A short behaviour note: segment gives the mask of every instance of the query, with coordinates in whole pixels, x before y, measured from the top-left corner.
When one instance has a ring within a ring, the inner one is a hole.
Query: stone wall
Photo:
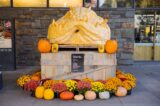
[[[56,19],[60,18],[62,16],[66,13],[67,9],[63,9],[43,8],[0,8],[0,18],[14,19],[15,21],[15,35],[16,39],[15,43],[16,49],[16,62],[17,66],[27,66],[40,65],[40,55],[37,50],[37,42],[39,38],[46,37],[47,35],[47,29],[53,18]],[[112,32],[112,38],[118,39],[119,45],[119,50],[117,55],[118,59],[118,63],[119,65],[126,64],[132,64],[133,62],[132,57],[133,53],[134,37],[134,10],[128,10],[124,9],[122,10],[96,10],[97,14],[103,17],[108,18],[109,18],[109,24],[111,28]]]

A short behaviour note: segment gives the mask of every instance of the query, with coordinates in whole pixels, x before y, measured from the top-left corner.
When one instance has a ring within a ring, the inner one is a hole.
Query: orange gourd
[[[34,74],[31,78],[31,80],[38,81],[42,80],[41,79],[39,76],[35,75]]]
[[[111,54],[116,53],[118,48],[118,44],[116,40],[107,40],[105,45],[105,49],[107,53]]]
[[[50,42],[46,39],[40,39],[38,43],[38,48],[39,52],[43,53],[47,53],[50,52],[51,48],[51,46]]]
[[[60,94],[60,99],[65,100],[72,100],[74,98],[74,94],[73,93],[68,91],[65,91]]]

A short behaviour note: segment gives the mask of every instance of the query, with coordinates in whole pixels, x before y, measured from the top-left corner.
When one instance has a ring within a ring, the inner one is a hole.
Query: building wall
[[[15,35],[16,39],[15,43],[16,47],[16,65],[19,66],[27,66],[40,65],[40,54],[37,50],[37,43],[39,38],[46,37],[47,35],[47,29],[53,18],[58,19],[59,18],[65,14],[67,10],[66,9],[40,8],[0,8],[0,18],[4,18],[3,19],[7,18],[11,19],[15,19]],[[129,10],[125,9],[116,9],[114,10],[96,10],[97,14],[105,18],[109,18],[109,25],[111,29],[112,33],[112,38],[118,39],[119,46],[118,55],[117,53],[118,60],[118,64],[121,65],[128,65],[133,63],[132,56],[133,56],[134,38],[134,10],[130,9]]]

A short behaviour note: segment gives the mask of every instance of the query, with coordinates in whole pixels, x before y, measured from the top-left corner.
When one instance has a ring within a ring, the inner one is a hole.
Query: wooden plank
[[[160,46],[155,46],[154,59],[156,61],[160,61]]]
[[[42,54],[41,57],[41,65],[71,65],[71,55],[74,54],[84,54],[85,56],[84,61],[84,65],[116,65],[117,63],[116,54],[99,53],[97,52],[60,52],[58,53],[52,53]]]
[[[59,45],[59,48],[98,48],[98,45]]]
[[[145,45],[140,46],[142,45],[135,45],[134,48],[134,60],[140,61],[139,60],[147,61],[152,60],[152,54],[153,54],[152,50],[153,50],[152,46],[148,45],[145,46]]]

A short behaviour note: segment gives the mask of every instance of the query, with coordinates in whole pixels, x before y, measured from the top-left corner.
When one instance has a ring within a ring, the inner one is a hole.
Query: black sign
[[[72,54],[72,72],[84,72],[84,54]]]

